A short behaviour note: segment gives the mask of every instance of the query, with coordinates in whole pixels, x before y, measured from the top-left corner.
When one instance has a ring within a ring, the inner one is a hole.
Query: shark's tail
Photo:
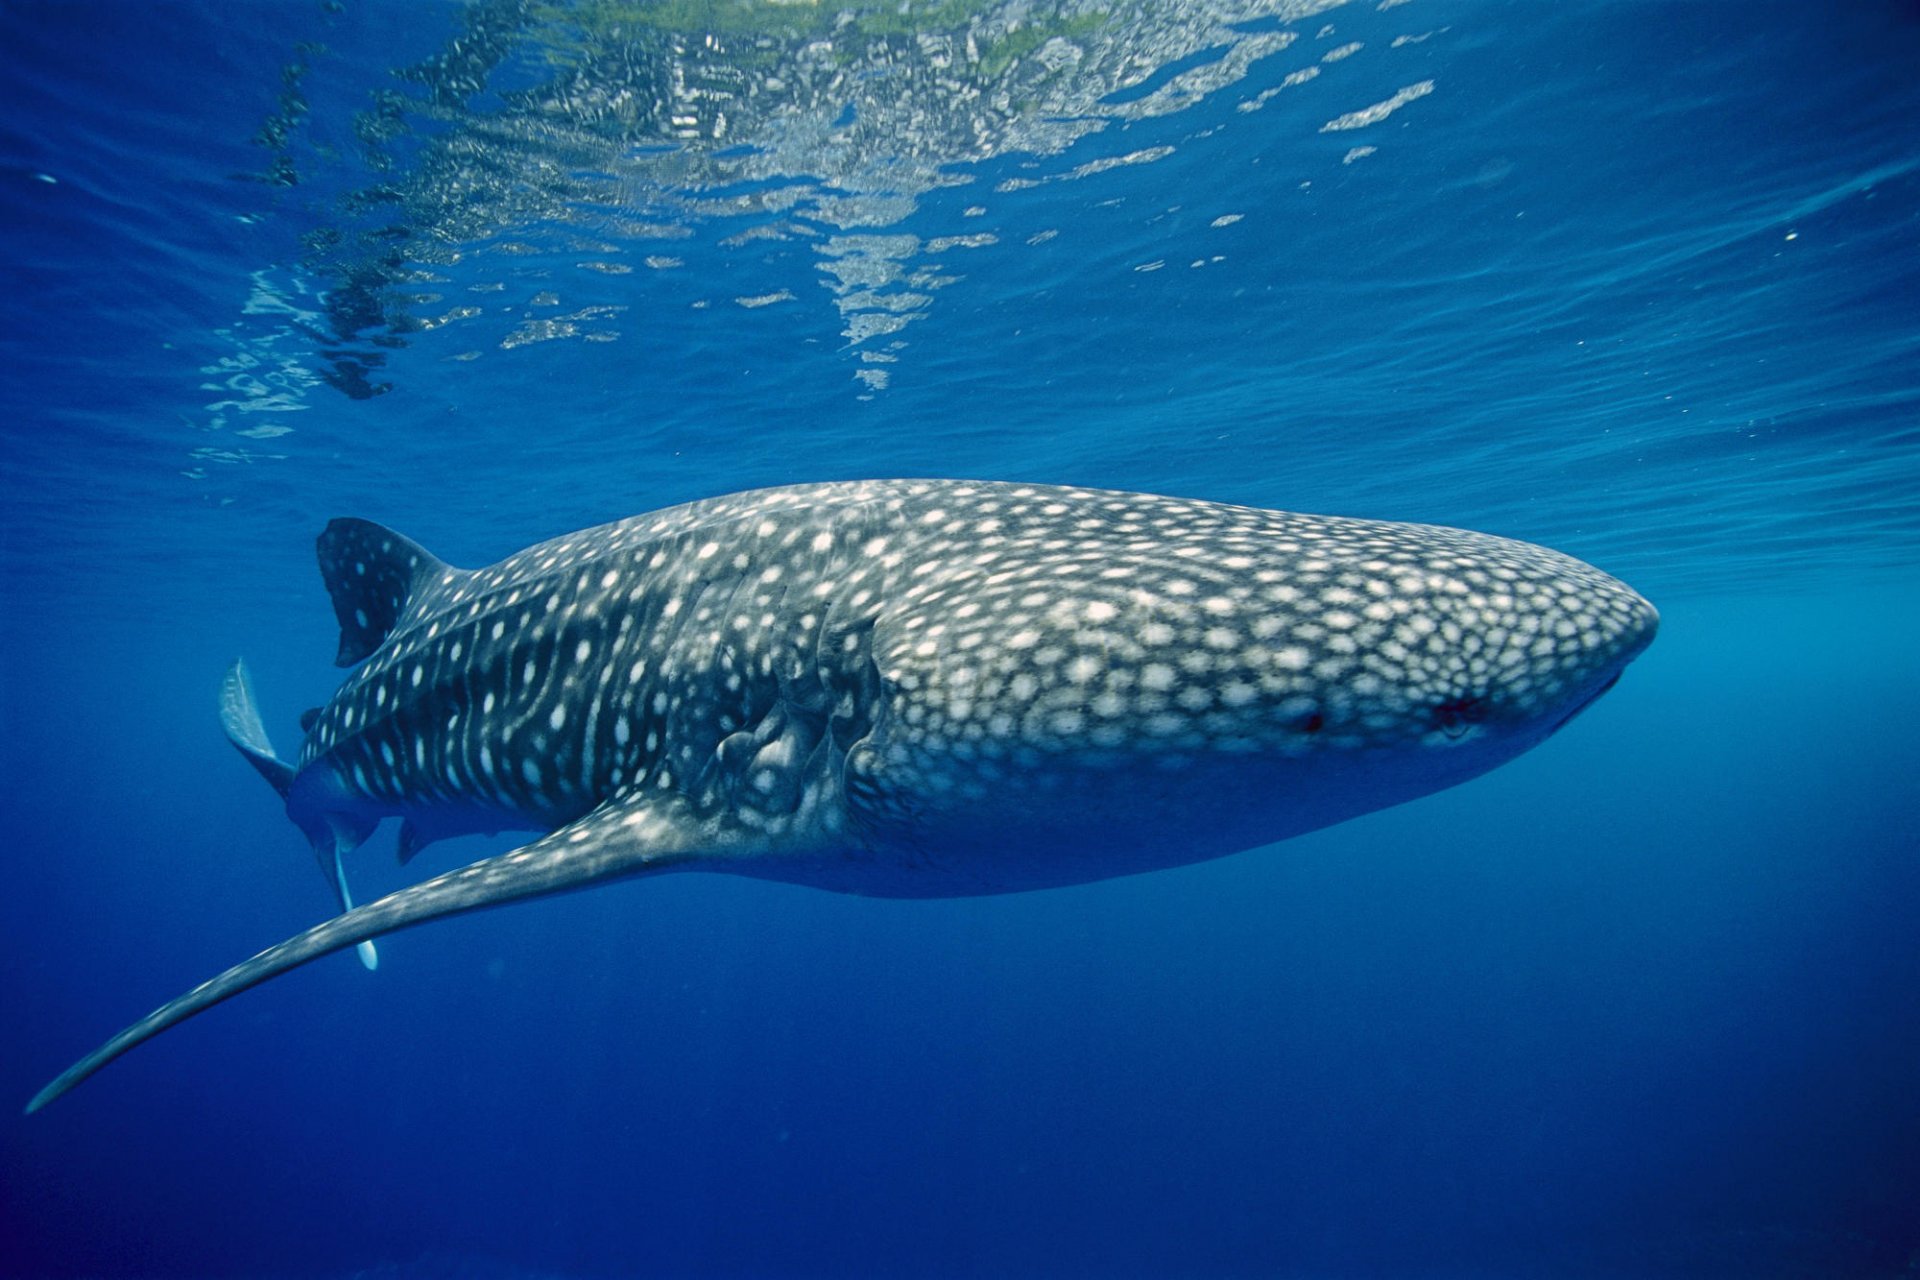
[[[671,869],[694,858],[703,837],[693,825],[678,825],[658,812],[648,812],[637,803],[610,804],[522,848],[444,874],[349,911],[266,950],[155,1010],[73,1065],[32,1099],[25,1111],[37,1111],[128,1050],[198,1012],[305,962],[381,934],[443,917],[578,888],[645,871]]]
[[[285,800],[297,771],[275,754],[258,711],[249,673],[243,660],[236,659],[226,672],[220,691],[220,713],[222,727],[229,741]]]
[[[223,679],[220,696],[221,724],[230,743],[286,799],[297,770],[276,755],[259,714],[248,671],[243,661],[235,659]],[[316,857],[343,913],[354,907],[341,856],[358,845],[367,833],[330,822],[324,831],[309,834],[314,844]],[[369,971],[377,968],[378,956],[372,941],[360,942],[356,950],[362,963]]]

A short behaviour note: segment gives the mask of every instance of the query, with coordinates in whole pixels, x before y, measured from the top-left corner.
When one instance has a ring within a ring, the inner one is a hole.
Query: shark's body
[[[32,1102],[36,1109],[135,1044],[216,1001],[316,956],[428,919],[644,871],[704,868],[884,896],[957,896],[1057,886],[1193,862],[1289,837],[1466,780],[1537,744],[1603,691],[1654,635],[1657,614],[1627,586],[1579,561],[1539,547],[1462,530],[1301,515],[1134,494],[983,482],[880,481],[787,487],[706,500],[555,539],[476,572],[451,569],[403,537],[364,521],[336,520],[319,539],[319,560],[342,627],[339,663],[364,663],[310,721],[297,766],[275,758],[237,665],[222,697],[229,736],[284,795],[341,893],[343,913],[167,1004],[70,1069]],[[445,835],[511,828],[549,833],[520,848],[351,909],[337,859],[388,816],[402,816],[401,856]]]

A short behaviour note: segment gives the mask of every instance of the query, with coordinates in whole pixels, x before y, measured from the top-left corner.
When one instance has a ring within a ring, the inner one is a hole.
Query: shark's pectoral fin
[[[227,998],[308,961],[386,933],[452,915],[588,886],[627,875],[672,869],[708,854],[720,832],[714,823],[698,820],[677,797],[654,795],[610,801],[571,824],[518,849],[439,876],[351,910],[264,951],[163,1006],[127,1028],[64,1072],[27,1104],[29,1114],[41,1108],[125,1052],[179,1022]]]

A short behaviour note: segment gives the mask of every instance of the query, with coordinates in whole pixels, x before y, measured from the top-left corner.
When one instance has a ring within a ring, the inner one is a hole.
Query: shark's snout
[[[1659,630],[1660,618],[1654,606],[1632,589],[1616,582],[1619,596],[1624,597],[1625,608],[1614,613],[1614,624],[1597,649],[1596,660],[1599,676],[1593,688],[1578,697],[1549,730],[1549,734],[1558,732],[1618,684],[1627,666],[1651,645]]]

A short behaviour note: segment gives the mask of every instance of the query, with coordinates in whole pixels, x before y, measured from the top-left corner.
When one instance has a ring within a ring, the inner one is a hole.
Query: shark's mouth
[[[1558,732],[1618,683],[1622,673],[1617,671],[1608,679],[1564,716],[1549,732],[1549,737]]]

